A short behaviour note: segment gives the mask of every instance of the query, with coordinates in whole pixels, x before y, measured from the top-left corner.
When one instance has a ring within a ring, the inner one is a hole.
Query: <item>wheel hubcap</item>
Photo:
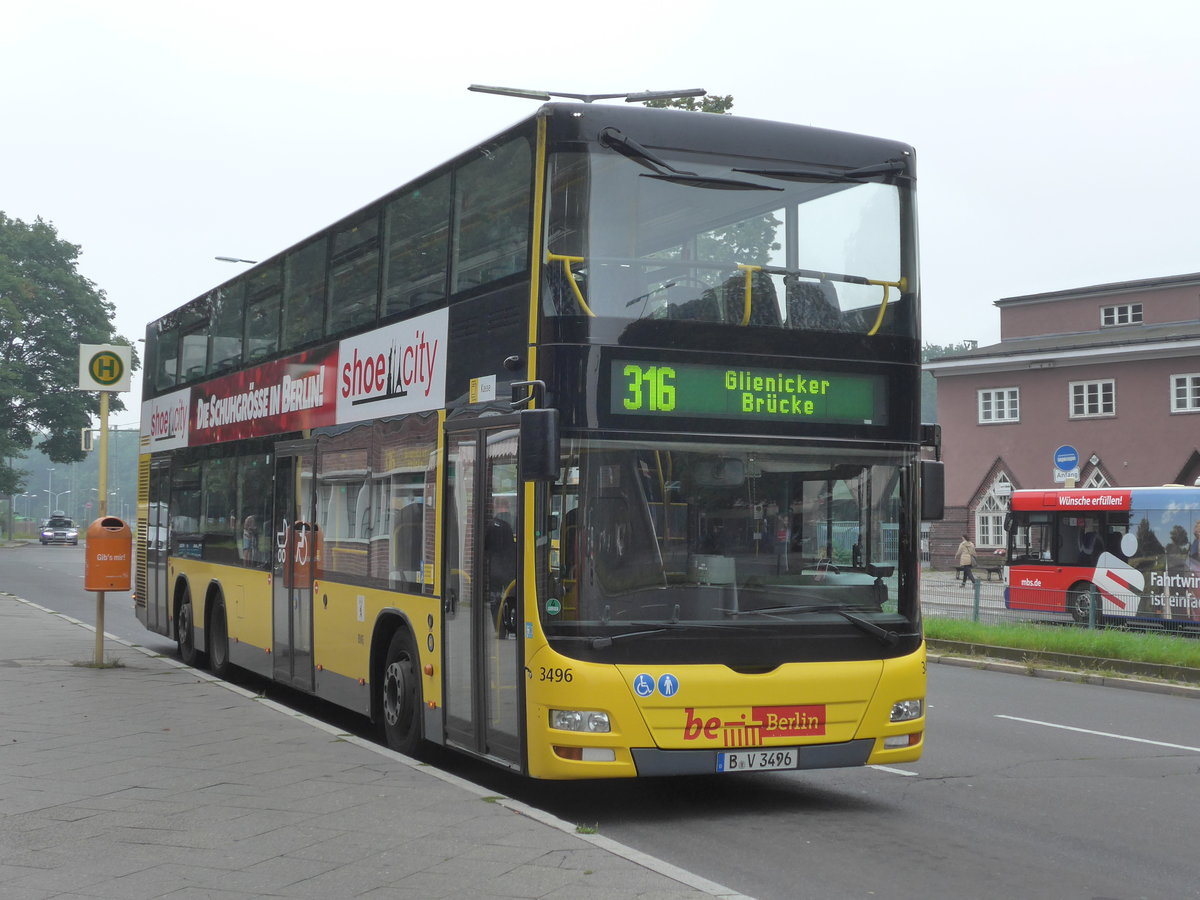
[[[408,663],[404,661],[395,661],[388,666],[385,673],[383,690],[384,708],[385,717],[388,724],[393,726],[401,722],[406,690],[406,681],[408,673]]]

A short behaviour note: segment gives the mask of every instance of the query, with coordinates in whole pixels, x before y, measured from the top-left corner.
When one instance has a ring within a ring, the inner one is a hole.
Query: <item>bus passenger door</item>
[[[169,549],[168,514],[168,502],[170,490],[170,462],[166,459],[152,461],[149,479],[148,527],[146,537],[146,568],[145,627],[152,632],[169,635],[171,630],[170,599],[167,558]]]
[[[449,452],[444,526],[446,536],[444,560],[447,737],[450,741],[480,755],[518,767],[520,760],[522,642],[520,630],[523,619],[519,586],[520,484],[517,475],[517,430],[511,427],[452,432],[448,437]]]
[[[273,641],[274,677],[280,682],[308,691],[314,688],[312,616],[313,582],[319,575],[320,551],[313,498],[313,450],[311,444],[277,448],[274,487],[272,583]]]

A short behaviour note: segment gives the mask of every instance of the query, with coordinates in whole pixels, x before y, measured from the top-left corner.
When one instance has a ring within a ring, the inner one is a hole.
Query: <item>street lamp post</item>
[[[48,514],[48,518],[52,517],[55,510],[59,508],[59,498],[72,492],[69,488],[68,490],[56,493],[47,489],[47,492],[49,494],[48,501],[52,501]]]

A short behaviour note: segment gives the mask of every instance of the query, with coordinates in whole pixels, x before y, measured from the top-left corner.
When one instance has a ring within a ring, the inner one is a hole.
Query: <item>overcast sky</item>
[[[51,220],[63,239],[83,246],[79,269],[116,303],[118,332],[141,338],[147,322],[237,273],[214,255],[264,259],[534,111],[535,102],[466,92],[471,82],[584,93],[698,87],[735,97],[734,113],[906,140],[917,148],[925,341],[999,340],[998,298],[1093,284],[1200,271],[1197,201],[1200,196],[1200,5],[1191,0],[1010,0],[989,4],[944,0],[763,0],[747,3],[626,0],[433,3],[278,0],[4,0],[1,21],[0,209],[13,218]],[[122,420],[137,421],[135,393]]]

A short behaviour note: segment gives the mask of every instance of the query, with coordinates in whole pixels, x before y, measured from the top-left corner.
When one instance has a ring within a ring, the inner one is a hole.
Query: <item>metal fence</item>
[[[986,624],[1013,623],[1026,623],[1100,628],[1117,627],[1127,630],[1175,633],[1200,638],[1200,621],[1190,619],[1179,613],[1164,616],[1145,615],[1136,619],[1106,615],[1100,598],[1094,594],[1080,600],[1080,607],[1073,613],[1068,607],[1062,591],[1046,591],[1044,604],[1033,602],[1041,609],[1009,609],[1006,604],[1006,586],[1002,571],[976,567],[974,571],[975,580],[962,585],[959,572],[924,569],[921,574],[921,596],[923,613],[926,618],[949,618],[969,620]],[[1028,598],[1031,589],[1022,589]]]

